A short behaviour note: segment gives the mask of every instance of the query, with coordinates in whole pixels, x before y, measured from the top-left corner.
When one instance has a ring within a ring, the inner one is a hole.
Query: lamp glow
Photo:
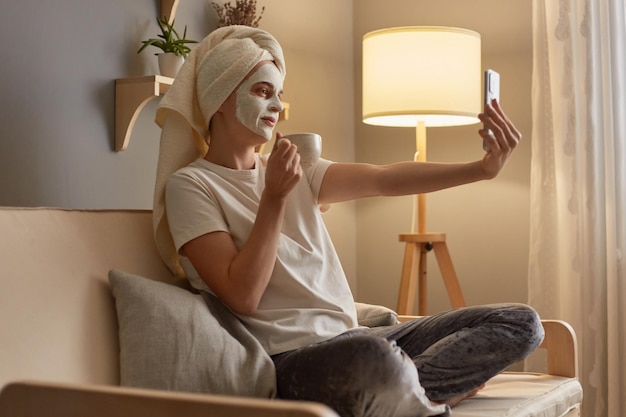
[[[466,125],[479,122],[476,116],[481,110],[481,39],[477,32],[459,28],[430,26],[388,28],[367,33],[363,39],[363,122],[369,125],[415,127],[420,121],[428,127]]]

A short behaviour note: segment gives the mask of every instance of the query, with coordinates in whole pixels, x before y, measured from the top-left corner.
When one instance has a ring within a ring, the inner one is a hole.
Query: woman
[[[356,163],[337,163],[323,159],[303,169],[296,146],[278,132],[271,155],[259,155],[254,149],[270,141],[280,111],[285,65],[281,47],[269,33],[243,26],[230,26],[213,31],[193,52],[157,111],[157,122],[164,128],[155,201],[155,233],[161,253],[173,270],[184,273],[195,288],[213,293],[242,320],[276,364],[278,393],[281,398],[325,402],[343,416],[415,416],[448,415],[450,407],[479,390],[488,379],[536,349],[544,334],[537,314],[527,306],[515,304],[483,306],[454,310],[400,325],[376,329],[358,328],[352,294],[317,206],[372,196],[392,196],[424,193],[496,177],[501,170],[522,136],[495,101],[478,117],[494,135],[478,132],[490,148],[481,160],[455,164],[404,162],[384,166]],[[192,137],[201,149],[195,152]]]

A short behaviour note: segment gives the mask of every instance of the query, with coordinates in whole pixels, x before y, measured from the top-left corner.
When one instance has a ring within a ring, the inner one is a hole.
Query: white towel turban
[[[162,129],[154,196],[153,226],[156,245],[163,260],[174,274],[183,277],[184,273],[179,263],[179,258],[170,233],[165,210],[165,186],[170,175],[180,168],[185,166],[197,158],[205,155],[208,149],[207,143],[209,123],[212,117],[229,96],[258,63],[266,60],[273,61],[284,78],[286,72],[283,53],[280,45],[274,37],[267,32],[246,26],[233,25],[220,28],[212,32],[192,50],[178,74],[174,82],[159,104],[156,115],[156,122]]]

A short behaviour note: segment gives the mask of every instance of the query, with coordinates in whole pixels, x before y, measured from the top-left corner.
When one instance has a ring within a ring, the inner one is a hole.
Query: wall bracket
[[[147,103],[154,98],[164,94],[172,84],[173,80],[172,78],[156,75],[144,76],[119,79],[115,80],[115,151],[122,151],[127,148],[134,125],[140,112]]]
[[[166,17],[170,24],[174,20],[177,8],[179,4],[180,0],[161,0],[161,12],[162,16]]]

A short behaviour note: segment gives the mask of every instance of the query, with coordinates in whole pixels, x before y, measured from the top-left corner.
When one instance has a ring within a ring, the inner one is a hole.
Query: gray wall
[[[114,120],[114,78],[156,73],[156,57],[151,53],[136,54],[141,40],[155,36],[158,30],[155,19],[159,10],[159,2],[155,0],[58,0],[52,1],[21,0],[2,2],[3,23],[0,27],[2,66],[0,117],[0,205],[23,206],[55,206],[79,208],[151,208],[154,172],[158,149],[159,130],[152,120],[157,100],[153,100],[141,113],[128,150],[120,153],[113,152]],[[191,37],[200,38],[210,31],[209,1],[185,0],[180,8],[181,21],[189,24]]]

